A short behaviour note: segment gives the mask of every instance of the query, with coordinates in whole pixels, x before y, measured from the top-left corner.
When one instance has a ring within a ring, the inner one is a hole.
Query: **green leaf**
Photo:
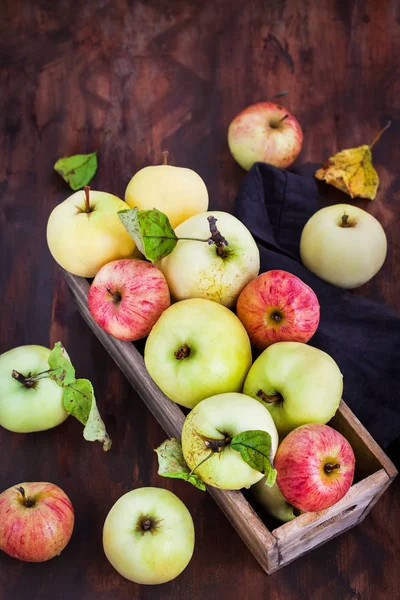
[[[85,427],[83,434],[85,439],[89,441],[98,441],[102,443],[105,451],[109,450],[112,442],[107,433],[103,422],[98,411],[94,393],[93,387],[90,381],[86,379],[79,379],[64,389],[63,398],[63,403],[65,410],[79,420]]]
[[[97,152],[85,155],[75,155],[59,159],[55,164],[54,168],[64,179],[74,191],[78,190],[89,184],[97,170]]]
[[[48,363],[51,370],[49,373],[49,377],[57,383],[60,387],[64,387],[75,382],[75,370],[66,353],[65,349],[61,343],[62,342],[57,342],[50,354],[48,359]]]
[[[271,457],[271,437],[269,433],[261,430],[251,430],[240,433],[233,438],[230,445],[233,449],[240,452],[242,459],[254,469],[266,475],[266,485],[271,486],[275,483],[277,471],[273,468]]]
[[[157,448],[155,450],[158,456],[158,461],[159,465],[158,474],[164,477],[184,479],[199,489],[205,491],[206,487],[203,481],[198,476],[191,472],[185,461],[180,441],[175,438],[168,439]]]
[[[147,259],[154,263],[157,262],[172,252],[178,240],[178,239],[169,221],[167,215],[156,209],[148,210],[138,210],[136,207],[128,210],[119,211],[119,217],[126,230],[133,239],[138,249]]]

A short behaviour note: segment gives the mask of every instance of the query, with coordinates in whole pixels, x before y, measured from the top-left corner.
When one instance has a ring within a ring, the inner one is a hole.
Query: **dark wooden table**
[[[400,486],[397,480],[361,525],[268,578],[211,499],[183,482],[159,479],[154,449],[166,436],[81,319],[46,247],[45,232],[48,213],[71,192],[51,169],[57,157],[99,149],[99,169],[92,187],[122,196],[129,178],[142,166],[159,162],[161,150],[168,147],[172,163],[193,168],[207,181],[212,207],[230,210],[243,172],[230,157],[225,137],[230,120],[246,105],[288,89],[284,104],[298,117],[306,136],[299,163],[321,162],[338,149],[370,142],[379,128],[390,118],[394,124],[374,150],[374,160],[382,183],[375,203],[358,203],[380,219],[386,230],[390,250],[384,267],[372,282],[358,292],[386,302],[400,312],[400,246],[398,241],[400,210],[400,77],[400,4],[394,0],[347,1],[277,0],[236,0],[60,1],[2,0],[0,30],[0,153],[1,293],[0,352],[30,342],[48,346],[62,339],[80,375],[93,381],[99,405],[115,445],[106,456],[100,446],[84,442],[80,425],[72,419],[51,431],[26,436],[0,431],[0,489],[25,480],[47,480],[59,484],[69,495],[76,509],[76,527],[71,541],[61,557],[44,564],[25,564],[0,555],[0,597],[6,599],[184,599],[359,600],[399,598],[399,558]],[[103,520],[116,499],[131,488],[150,485],[166,487],[179,495],[194,516],[197,540],[193,561],[177,580],[159,587],[138,586],[123,579],[110,566],[103,553],[101,539]],[[334,200],[348,200],[339,194]]]

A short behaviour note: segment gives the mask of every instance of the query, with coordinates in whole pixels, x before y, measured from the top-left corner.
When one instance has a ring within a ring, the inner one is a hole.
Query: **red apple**
[[[296,118],[283,107],[270,102],[260,102],[247,107],[231,122],[228,133],[228,142],[231,153],[235,159],[244,169],[249,170],[254,163],[259,161],[268,163],[282,169],[289,167],[295,160],[301,151],[303,139],[302,130]]]
[[[56,485],[44,482],[19,483],[0,494],[0,548],[11,557],[30,562],[41,562],[46,561],[60,554],[70,540],[74,524],[74,511],[68,496]]]
[[[290,504],[302,511],[309,512],[319,511],[328,508],[340,500],[348,491],[353,481],[355,465],[355,457],[351,445],[339,432],[327,425],[314,423],[298,427],[287,435],[279,446],[274,463],[277,473],[277,483],[283,495]]]
[[[130,259],[123,259],[110,262],[102,267],[95,277],[89,290],[88,301],[89,310],[95,320],[103,329],[116,338],[127,341],[134,341],[147,336],[164,310],[170,306],[170,296],[168,286],[164,276],[158,268],[151,264],[142,260]]]
[[[242,291],[237,302],[237,314],[248,334],[252,345],[258,349],[263,350],[274,343],[284,341],[307,342],[314,334],[319,324],[320,310],[318,299],[313,290],[297,277],[287,272],[280,270],[271,270],[260,275],[246,286]]]

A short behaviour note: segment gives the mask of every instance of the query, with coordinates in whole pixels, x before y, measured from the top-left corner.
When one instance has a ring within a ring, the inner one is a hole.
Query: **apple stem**
[[[352,227],[351,223],[349,221],[349,215],[348,215],[345,213],[344,213],[341,218],[342,220],[340,226],[344,228],[348,228]]]
[[[279,120],[279,123],[281,123],[290,116],[288,115],[290,114],[286,114],[283,118]]]
[[[206,447],[211,449],[213,453],[214,452],[221,452],[225,447],[231,443],[232,439],[231,437],[227,437],[222,440],[205,440],[205,443],[204,441]]]
[[[261,388],[256,394],[260,399],[267,403],[283,402],[283,398],[281,394],[279,393],[274,394],[270,395],[266,394]]]
[[[177,360],[181,360],[186,358],[190,356],[191,350],[189,346],[185,343],[175,352],[174,351],[174,355]]]
[[[91,212],[90,201],[90,186],[84,186],[85,200],[85,211],[86,213],[90,213]]]
[[[141,524],[143,530],[145,531],[149,531],[151,528],[152,524],[150,519],[145,519]]]
[[[385,126],[375,137],[369,147],[370,147],[371,150],[372,148],[378,141],[382,135],[391,125],[391,121],[389,120]]]
[[[164,150],[163,152],[162,150],[163,162],[162,164],[165,165],[163,166],[168,165],[168,154],[169,154],[168,150]]]
[[[211,235],[209,239],[207,240],[209,245],[215,243],[217,250],[217,254],[222,257],[226,257],[225,251],[225,247],[229,245],[226,239],[222,235],[219,231],[216,225],[217,219],[211,215],[207,217],[207,218]]]
[[[111,288],[107,287],[106,290],[113,298],[113,302],[116,304],[120,302],[121,300],[121,294],[118,292],[114,292]]]
[[[36,502],[32,499],[26,496],[25,489],[21,486],[15,489],[21,494],[23,503],[27,508],[32,507],[35,503]]]
[[[335,465],[331,463],[328,463],[324,465],[324,469],[325,473],[329,474],[336,470],[340,468],[340,464],[339,463],[335,464]]]
[[[39,379],[43,379],[47,378],[49,373],[55,369],[51,369],[41,372],[40,372],[33,376],[29,373],[27,377],[22,374],[16,370],[13,369],[11,375],[15,379],[23,385],[28,388],[32,388]],[[40,375],[46,375],[46,377],[39,378]]]

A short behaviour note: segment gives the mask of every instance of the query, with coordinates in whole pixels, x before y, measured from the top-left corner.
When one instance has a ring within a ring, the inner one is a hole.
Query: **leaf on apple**
[[[203,481],[195,474],[190,472],[189,468],[185,461],[182,450],[181,442],[175,438],[171,438],[162,443],[155,451],[158,456],[158,463],[159,465],[158,474],[164,477],[184,479],[199,489],[205,491],[206,487]]]
[[[232,449],[240,452],[242,459],[252,468],[266,475],[266,483],[270,488],[275,482],[277,473],[272,464],[271,459],[271,437],[269,433],[261,430],[250,430],[241,433],[233,437],[230,445]]]
[[[154,264],[172,252],[178,240],[166,214],[156,209],[148,210],[140,210],[136,207],[128,210],[119,211],[119,217],[126,230],[133,239],[138,249],[146,258]]]
[[[50,379],[54,380],[60,387],[64,387],[75,382],[75,370],[70,360],[66,355],[65,350],[61,342],[57,342],[49,355],[48,362],[50,368],[49,375]]]
[[[97,152],[92,152],[94,153],[83,155],[79,154],[59,159],[54,165],[54,168],[74,191],[78,190],[89,184],[93,178],[97,170]]]
[[[85,426],[83,434],[84,438],[89,441],[98,441],[103,444],[103,449],[106,451],[110,449],[112,443],[97,408],[93,387],[90,381],[86,379],[77,379],[74,383],[65,387],[63,395],[63,403],[65,410],[79,420]]]
[[[358,197],[372,200],[375,199],[379,183],[379,178],[377,173],[372,164],[372,156],[371,149],[391,123],[389,122],[377,135],[370,145],[364,145],[354,148],[344,150],[337,153],[326,162],[315,174],[316,179],[322,180],[347,194],[352,198]]]

